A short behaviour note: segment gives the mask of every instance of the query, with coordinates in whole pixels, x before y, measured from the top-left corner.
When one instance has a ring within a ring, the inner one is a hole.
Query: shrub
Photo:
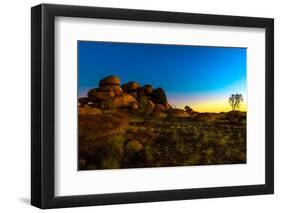
[[[148,100],[147,96],[140,96],[139,101],[140,111],[143,112],[145,111]]]

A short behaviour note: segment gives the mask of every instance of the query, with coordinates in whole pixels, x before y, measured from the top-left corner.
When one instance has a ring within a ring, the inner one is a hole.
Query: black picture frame
[[[31,102],[31,171],[31,204],[42,209],[50,208],[71,207],[97,205],[131,203],[206,198],[268,194],[274,193],[274,20],[270,18],[263,18],[217,15],[140,10],[104,8],[100,7],[73,6],[46,4],[42,4],[31,8]],[[266,33],[265,63],[265,83],[266,101],[265,112],[266,116],[265,141],[265,184],[259,185],[233,186],[206,188],[138,192],[66,196],[56,197],[54,193],[55,186],[54,155],[55,112],[54,107],[55,102],[54,97],[55,93],[54,76],[54,21],[57,16],[70,17],[97,18],[106,19],[125,20],[155,22],[209,25],[264,28]]]

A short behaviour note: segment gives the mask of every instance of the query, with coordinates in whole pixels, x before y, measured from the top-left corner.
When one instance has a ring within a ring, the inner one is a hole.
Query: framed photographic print
[[[274,188],[274,20],[269,18],[245,17],[107,8],[43,4],[31,8],[32,77],[31,204],[40,208],[52,208],[97,205],[144,202],[268,194],[273,194]]]

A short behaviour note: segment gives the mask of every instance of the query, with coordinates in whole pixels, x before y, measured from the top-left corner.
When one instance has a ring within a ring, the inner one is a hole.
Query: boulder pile
[[[138,83],[134,81],[131,81],[120,86],[120,79],[116,76],[109,76],[100,80],[98,88],[94,88],[88,91],[87,97],[79,98],[79,105],[83,108],[86,104],[102,109],[125,108],[141,112],[146,116],[150,116],[159,118],[163,118],[168,116],[173,117],[189,117],[189,113],[184,110],[180,109],[176,109],[172,108],[167,99],[165,92],[162,88],[157,88],[155,89],[149,84],[142,86]]]

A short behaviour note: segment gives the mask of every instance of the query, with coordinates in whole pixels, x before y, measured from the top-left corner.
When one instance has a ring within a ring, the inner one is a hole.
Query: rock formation
[[[157,117],[155,118],[174,117],[189,117],[190,115],[189,110],[190,112],[191,108],[185,111],[181,109],[173,109],[169,103],[166,95],[164,90],[160,88],[153,89],[152,85],[148,84],[141,86],[137,81],[131,81],[120,86],[120,79],[116,76],[109,76],[100,80],[98,88],[94,88],[88,91],[88,97],[80,98],[79,101],[80,106],[83,106],[87,104],[91,104],[95,107],[102,109],[122,108],[126,108],[141,113],[146,116]]]

